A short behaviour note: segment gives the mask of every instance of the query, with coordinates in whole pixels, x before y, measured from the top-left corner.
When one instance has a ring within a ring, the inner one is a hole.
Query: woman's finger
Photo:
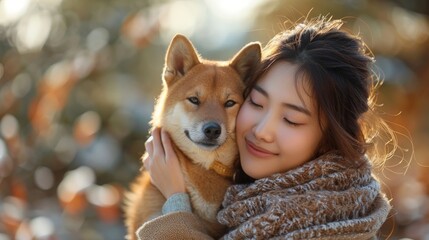
[[[145,145],[146,153],[150,155],[148,156],[152,156],[153,154],[153,136],[151,136],[146,140]]]
[[[147,169],[145,170],[150,170],[151,160],[147,151],[142,157],[143,167],[139,170]]]
[[[174,151],[171,139],[166,131],[162,129],[159,129],[153,133],[154,139],[153,143],[154,151],[155,152],[152,161],[151,168],[149,172],[151,178],[151,182],[157,187],[166,198],[170,196],[175,193],[185,192],[186,191],[183,174],[181,170],[180,164],[177,156]],[[162,146],[163,158],[156,157],[157,147]]]
[[[166,162],[167,162],[174,159],[171,158],[175,157],[175,153],[172,146],[169,135],[168,134],[163,128],[161,131],[161,138],[162,144],[164,148]]]
[[[156,128],[152,131],[153,143],[153,156],[151,156],[155,161],[159,159],[158,158],[164,159],[165,158],[164,149],[161,140],[160,132],[160,128]]]

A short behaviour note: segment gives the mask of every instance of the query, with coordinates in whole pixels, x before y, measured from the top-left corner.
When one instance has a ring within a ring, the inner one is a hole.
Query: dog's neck
[[[233,168],[225,165],[219,161],[215,160],[210,167],[210,169],[214,171],[218,174],[224,177],[226,177],[230,178],[233,176],[234,172]]]
[[[233,166],[229,167],[217,160],[214,160],[212,164],[210,165],[209,169],[214,171],[219,175],[226,178],[232,178],[234,174],[234,170]],[[180,160],[182,155],[183,159],[189,159],[192,163],[193,161],[180,150],[177,146],[178,145],[173,144],[173,149],[174,147],[176,153],[177,155]]]

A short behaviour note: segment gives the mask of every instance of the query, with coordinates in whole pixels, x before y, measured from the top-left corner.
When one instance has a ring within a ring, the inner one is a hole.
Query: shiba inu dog
[[[216,214],[220,207],[226,188],[230,186],[234,163],[238,158],[238,153],[235,137],[235,120],[240,106],[244,100],[242,95],[245,85],[245,81],[249,79],[261,58],[261,48],[259,43],[250,43],[245,46],[229,61],[211,61],[202,59],[188,39],[181,35],[176,35],[171,42],[167,51],[163,73],[163,89],[155,106],[151,123],[151,127],[161,127],[168,132],[172,141],[184,175],[186,187],[190,197],[193,212],[198,215],[207,226],[209,233],[215,237],[222,233],[223,228],[216,220]],[[131,186],[131,190],[127,197],[125,211],[125,219],[129,239],[136,239],[135,232],[143,223],[161,214],[162,207],[166,200],[156,187],[151,184],[149,175],[143,170]]]

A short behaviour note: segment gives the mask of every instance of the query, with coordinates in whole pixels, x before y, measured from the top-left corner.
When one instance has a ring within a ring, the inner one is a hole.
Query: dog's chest
[[[193,186],[192,185],[188,185],[188,192],[189,192],[192,204],[193,210],[195,212],[200,216],[207,220],[211,221],[215,221],[216,220],[216,216],[220,206],[221,202],[214,202],[210,201],[210,202],[203,198],[199,191]]]
[[[223,198],[227,188],[231,185],[231,182],[217,174],[212,171],[200,169],[197,175],[195,172],[186,172],[184,176],[185,176],[186,187],[188,192],[190,196],[192,206],[195,213],[201,217],[211,222],[216,222],[216,216],[219,209],[223,200]]]

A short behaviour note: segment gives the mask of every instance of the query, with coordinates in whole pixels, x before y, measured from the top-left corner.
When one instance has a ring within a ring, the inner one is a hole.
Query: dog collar
[[[227,177],[232,177],[234,173],[234,170],[231,168],[226,166],[222,163],[216,160],[215,160],[211,166],[210,169],[214,170],[216,173],[222,176]]]

